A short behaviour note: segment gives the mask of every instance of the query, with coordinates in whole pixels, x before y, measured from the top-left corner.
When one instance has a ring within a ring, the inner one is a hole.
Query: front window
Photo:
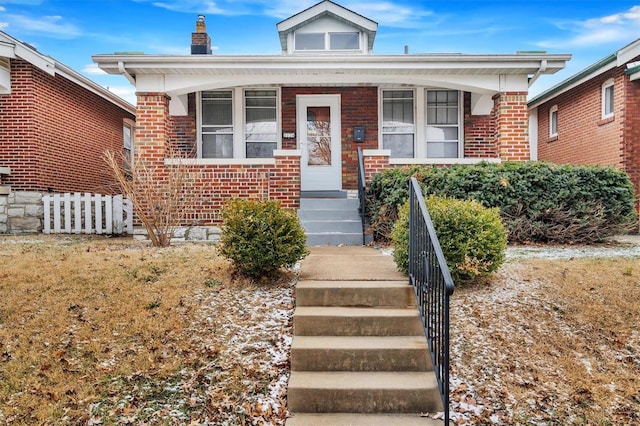
[[[267,158],[273,156],[273,150],[277,148],[277,94],[276,90],[247,90],[245,93],[245,132],[246,158]]]
[[[558,109],[557,104],[550,109],[549,116],[549,136],[552,137],[557,136],[558,132]]]
[[[602,118],[608,118],[614,116],[614,83],[613,78],[604,83],[602,87]]]
[[[414,92],[411,90],[387,90],[382,92],[382,130],[383,148],[391,151],[391,156],[398,158],[412,158],[414,154],[415,122],[414,117]]]
[[[459,92],[455,90],[428,90],[427,94],[426,155],[429,158],[457,158],[459,155],[459,148],[461,131],[460,127]]]
[[[202,143],[201,158],[233,158],[233,95],[232,91],[207,91],[202,93],[201,104],[201,131]]]

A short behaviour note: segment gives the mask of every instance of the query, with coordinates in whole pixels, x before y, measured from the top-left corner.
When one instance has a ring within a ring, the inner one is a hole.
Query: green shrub
[[[282,208],[278,202],[242,200],[231,200],[222,210],[223,220],[220,253],[232,261],[237,271],[246,277],[257,278],[271,275],[283,266],[292,266],[308,254],[306,247],[306,235],[295,213]]]
[[[376,240],[389,239],[391,227],[397,217],[397,209],[408,197],[407,181],[413,175],[421,184],[424,193],[461,199],[476,200],[486,207],[498,208],[503,222],[507,228],[509,241],[516,242],[595,243],[615,234],[625,232],[638,225],[634,205],[634,192],[632,183],[624,172],[611,167],[559,165],[541,162],[507,162],[499,164],[482,163],[475,165],[461,165],[439,168],[431,166],[423,167],[415,166],[387,170],[374,176],[367,191],[370,218]]]
[[[502,223],[497,209],[489,209],[474,201],[466,201],[434,196],[430,196],[425,202],[453,280],[456,284],[486,276],[498,269],[503,262],[507,239],[505,229]],[[392,234],[394,245],[394,259],[400,271],[408,273],[409,217],[409,202],[400,207],[399,218],[394,227]]]

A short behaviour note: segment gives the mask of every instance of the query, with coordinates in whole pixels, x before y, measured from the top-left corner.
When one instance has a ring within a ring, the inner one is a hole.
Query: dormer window
[[[360,36],[358,32],[328,32],[324,33],[314,32],[295,32],[295,50],[298,51],[360,51]]]

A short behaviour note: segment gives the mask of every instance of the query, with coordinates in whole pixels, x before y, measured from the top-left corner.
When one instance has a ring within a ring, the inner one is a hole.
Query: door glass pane
[[[307,139],[308,165],[313,166],[329,166],[332,164],[331,157],[331,134],[330,107],[307,107]]]

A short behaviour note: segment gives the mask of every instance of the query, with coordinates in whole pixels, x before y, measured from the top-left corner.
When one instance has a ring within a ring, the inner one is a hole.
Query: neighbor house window
[[[233,91],[206,91],[201,93],[201,158],[229,158],[233,157]]]
[[[614,82],[612,78],[602,85],[602,118],[606,118],[614,116]]]
[[[329,50],[333,51],[348,50],[360,50],[360,36],[358,32],[347,32],[315,33],[295,32],[295,51],[320,51]]]
[[[124,167],[126,172],[130,173],[134,158],[133,155],[135,131],[134,130],[135,123],[129,119],[124,119],[123,126],[123,151]]]
[[[557,136],[558,132],[558,106],[556,105],[550,109],[549,114],[549,137],[553,137]]]
[[[427,146],[425,155],[429,158],[456,158],[459,156],[460,138],[462,132],[460,126],[460,95],[458,91],[454,90],[427,90],[427,94],[426,99],[427,103],[426,142]]]
[[[277,148],[277,90],[247,90],[245,93],[245,136],[246,158],[267,158],[273,156],[273,150]]]
[[[414,111],[414,92],[411,90],[386,90],[382,92],[382,132],[383,148],[391,151],[391,156],[399,158],[412,158],[414,154],[415,126]]]

